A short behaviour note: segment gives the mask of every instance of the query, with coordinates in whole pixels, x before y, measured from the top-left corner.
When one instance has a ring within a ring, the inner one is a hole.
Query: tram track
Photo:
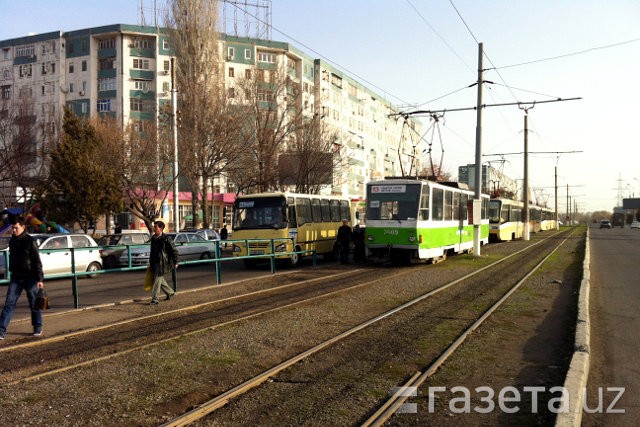
[[[406,310],[415,310],[417,306],[455,286],[473,279],[478,280],[478,275],[486,276],[482,280],[486,281],[492,276],[492,270],[499,265],[509,281],[522,270],[520,257],[534,246],[530,246],[478,270],[443,285],[397,307],[358,325],[266,370],[202,404],[196,408],[162,425],[165,426],[206,425],[214,421],[209,414],[222,408],[233,400],[241,397],[267,381],[278,382],[273,379],[287,369],[300,364],[301,361],[314,357],[323,357],[318,354],[337,344],[346,341],[354,335],[394,316]],[[473,319],[466,316],[449,316],[454,323],[465,323],[472,322],[461,335],[454,337],[453,343],[448,346],[424,374],[414,374],[411,381],[400,387],[415,387],[425,380],[464,340],[475,329],[499,307],[530,275],[534,273],[563,242],[556,244],[548,238],[537,243],[544,247],[538,249],[534,260],[527,261],[527,265],[534,263],[534,267],[527,267],[525,276],[519,279],[515,285],[509,286],[506,292],[500,291],[498,301],[493,303],[487,311],[481,312],[479,318]],[[375,413],[369,420],[365,421],[365,425],[379,425],[391,416],[402,404],[403,392],[398,392],[395,399],[383,404],[380,413]],[[253,419],[247,422],[269,422],[273,420],[260,418],[259,420]],[[220,419],[215,419],[223,424],[226,416],[222,415]],[[238,411],[229,410],[234,418]],[[301,374],[292,374],[287,377],[299,376]],[[261,393],[259,399],[269,393]],[[285,425],[292,420],[284,420]],[[284,382],[292,382],[285,378]],[[452,303],[449,298],[446,303]]]
[[[388,284],[411,280],[419,274],[433,275],[433,266],[418,266],[413,268],[360,270],[340,273],[334,276],[309,280],[307,284],[288,284],[272,289],[232,296],[225,301],[214,301],[152,316],[146,316],[116,325],[107,325],[94,331],[82,331],[50,341],[2,350],[2,357],[6,360],[24,357],[31,361],[24,370],[17,366],[18,372],[8,369],[0,375],[4,382],[0,388],[8,392],[36,380],[58,382],[63,373],[110,360],[123,360],[124,365],[140,358],[139,354],[151,354],[164,347],[178,345],[188,347],[188,340],[214,330],[220,331],[254,323],[257,319],[275,317],[277,313],[298,311],[302,307],[322,306],[365,290],[384,283]],[[272,357],[264,357],[264,361],[255,361],[253,369],[245,369],[240,365],[227,373],[230,386],[226,391],[220,389],[224,381],[220,382],[212,396],[220,396],[274,368],[278,371],[260,381],[269,384],[288,383],[288,380],[275,380],[276,375],[294,364],[280,366],[285,359],[267,367]],[[453,312],[447,307],[453,300],[462,298],[470,300],[486,292],[481,289],[467,289],[439,302],[432,298],[435,294],[446,294],[446,288],[436,291],[434,286],[415,305],[433,300],[433,318],[448,319],[457,324],[470,322],[468,313]],[[298,361],[321,357],[323,349],[349,347],[348,337],[356,337],[370,327],[362,327],[329,344],[322,344],[327,338],[295,354],[299,355],[317,347]],[[181,425],[178,417],[168,420],[166,412],[151,414],[148,421],[137,420],[136,425],[155,425],[167,421],[169,425]],[[529,257],[526,250],[536,247],[535,253],[541,252],[542,242],[537,243],[491,265],[521,264],[523,260],[517,261],[512,257]],[[452,288],[485,271],[485,281],[492,277],[489,266],[454,281],[447,286]],[[187,393],[184,402],[171,403],[171,413],[182,414],[194,401]],[[113,342],[92,348],[90,344],[80,353],[75,341],[94,342],[113,338]],[[217,404],[233,402],[254,387],[250,386],[238,394],[220,398]],[[51,349],[58,346],[68,348],[66,353],[52,363]],[[205,406],[203,396],[211,392],[203,390],[191,393],[200,396],[197,409],[200,413]],[[294,346],[302,348],[310,338],[299,336],[299,342]],[[394,313],[386,315],[387,309],[377,323],[394,318]],[[195,422],[203,416],[203,424],[208,424],[206,412],[188,422]],[[47,369],[38,369],[38,360],[41,364],[44,357]],[[220,342],[219,347],[236,346],[242,344],[224,344]],[[398,313],[409,308],[404,308],[400,303]],[[332,338],[348,332],[348,328]],[[267,369],[255,372],[263,365]],[[205,377],[219,375],[203,373]],[[251,364],[250,359],[241,363]],[[177,319],[182,326],[176,327]],[[249,371],[254,373],[243,378]],[[255,333],[262,333],[257,327]],[[108,418],[113,424],[114,418]]]
[[[0,385],[13,385],[100,362],[155,345],[253,318],[298,304],[302,304],[339,292],[362,286],[375,281],[383,280],[387,273],[380,269],[374,271],[361,269],[299,281],[300,274],[292,275],[292,282],[270,288],[254,291],[212,301],[188,306],[160,313],[138,317],[102,326],[2,348],[1,353],[8,353],[0,367]]]

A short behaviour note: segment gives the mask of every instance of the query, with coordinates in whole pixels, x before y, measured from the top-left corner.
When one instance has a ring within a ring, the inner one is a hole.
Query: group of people
[[[349,254],[351,246],[351,242],[353,242],[354,248],[354,262],[365,262],[365,251],[364,232],[358,224],[352,230],[348,223],[349,223],[348,219],[342,219],[342,225],[338,228],[337,237],[337,241],[340,247],[340,262],[344,264],[349,263]]]

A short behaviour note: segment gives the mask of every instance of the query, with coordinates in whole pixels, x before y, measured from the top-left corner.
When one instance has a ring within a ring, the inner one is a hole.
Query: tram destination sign
[[[371,192],[374,193],[405,193],[406,191],[406,185],[376,185],[371,187]]]

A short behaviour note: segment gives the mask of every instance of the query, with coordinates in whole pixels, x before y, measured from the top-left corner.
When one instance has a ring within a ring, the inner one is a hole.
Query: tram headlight
[[[236,245],[233,245],[233,252],[240,252],[242,251],[240,247]]]
[[[408,239],[410,242],[415,242],[416,238],[415,240],[415,236],[409,236]]]
[[[371,235],[369,235],[368,237],[367,235],[367,240],[369,241],[373,241],[374,239],[375,238]]]

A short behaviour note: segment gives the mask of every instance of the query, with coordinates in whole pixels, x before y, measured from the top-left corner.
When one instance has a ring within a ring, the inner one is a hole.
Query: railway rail
[[[246,324],[298,308],[323,304],[334,299],[350,297],[360,292],[411,278],[421,274],[430,274],[432,266],[419,266],[408,268],[368,268],[337,272],[325,277],[311,277],[301,272],[279,276],[279,284],[204,303],[194,304],[167,312],[144,316],[91,329],[0,349],[0,355],[6,363],[0,365],[0,393],[4,394],[33,382],[50,380],[55,382],[59,377],[111,360],[138,360],[140,355],[165,346],[185,345],[189,339],[209,332]],[[429,285],[422,292],[391,308],[382,310],[377,306],[378,314],[347,328],[337,324],[336,329],[344,329],[339,333],[324,332],[325,337],[314,345],[302,343],[292,347],[307,347],[267,367],[270,362],[267,357],[253,369],[238,369],[238,374],[227,381],[234,386],[220,392],[213,392],[217,397],[208,400],[200,398],[195,410],[185,412],[178,404],[171,412],[180,416],[155,415],[155,425],[160,420],[167,425],[181,425],[199,420],[206,425],[210,413],[236,400],[260,384],[278,382],[273,379],[295,365],[314,365],[298,361],[324,357],[327,349],[352,346],[351,342],[365,331],[369,331],[407,311],[427,311],[443,318],[451,317],[456,332],[463,325],[469,327],[469,307],[451,308],[452,301],[463,303],[482,300],[483,306],[495,303],[494,292],[502,292],[513,285],[512,279],[508,286],[495,283],[495,269],[500,268],[505,278],[519,275],[523,261],[539,263],[541,254],[551,251],[559,235],[555,234],[509,256],[478,269],[476,265],[468,267],[468,274],[444,284]],[[427,351],[433,358],[442,351],[441,346]],[[363,419],[372,414],[361,414],[358,419]],[[257,368],[263,365],[267,368],[256,372]],[[537,246],[535,251],[527,250]]]

